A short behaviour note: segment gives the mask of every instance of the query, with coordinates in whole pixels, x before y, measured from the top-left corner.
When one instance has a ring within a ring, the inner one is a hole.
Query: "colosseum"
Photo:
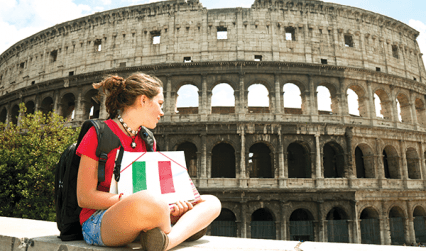
[[[139,71],[155,75],[163,81],[165,98],[164,116],[155,131],[159,149],[164,151],[185,150],[188,170],[200,192],[214,194],[222,200],[222,213],[209,229],[211,235],[272,239],[400,245],[405,243],[426,242],[426,143],[426,71],[417,40],[419,32],[397,20],[363,9],[315,0],[255,0],[250,8],[207,9],[197,0],[171,0],[106,11],[55,25],[16,43],[0,55],[0,122],[20,122],[19,103],[25,103],[28,113],[53,111],[65,117],[70,126],[78,126],[85,120],[91,118],[107,119],[104,96],[98,96],[91,84],[110,74],[126,76]],[[218,85],[229,87],[233,103],[228,106],[213,104]],[[190,107],[179,106],[179,95],[184,88],[191,91],[194,105]],[[357,97],[357,113],[351,112],[347,96],[352,91]],[[268,102],[263,106],[254,106],[250,99],[260,99],[261,93]],[[301,101],[299,107],[293,107],[287,101],[296,97]],[[288,85],[298,90],[297,95],[285,95]],[[329,92],[326,101],[318,95],[320,88]],[[318,108],[325,102],[331,102],[329,111]],[[263,88],[268,94],[253,91],[252,86]]]

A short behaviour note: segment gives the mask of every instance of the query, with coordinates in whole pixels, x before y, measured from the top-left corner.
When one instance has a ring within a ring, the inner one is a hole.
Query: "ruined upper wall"
[[[326,63],[330,65],[359,68],[375,71],[377,70],[402,77],[423,82],[426,73],[416,39],[419,33],[407,25],[391,18],[361,9],[321,1],[303,0],[284,1],[272,0],[256,0],[251,8],[214,9],[208,10],[197,0],[174,0],[121,8],[98,13],[56,25],[18,42],[0,55],[0,94],[16,90],[33,84],[74,75],[123,67],[169,63],[196,62],[225,61],[254,61],[254,60],[316,64]],[[217,39],[218,31],[226,31],[227,39]],[[154,40],[155,36],[160,36],[160,42]],[[292,38],[288,40],[289,33]]]

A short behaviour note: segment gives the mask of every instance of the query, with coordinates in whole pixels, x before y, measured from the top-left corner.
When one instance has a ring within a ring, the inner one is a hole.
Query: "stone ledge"
[[[87,250],[94,251],[110,251],[114,250],[121,251],[140,250],[140,245],[136,243],[132,243],[125,247],[113,248],[90,246],[81,241],[63,242],[57,237],[59,233],[54,222],[39,221],[35,220],[0,217],[0,251],[83,251]],[[426,250],[422,248],[414,247],[390,246],[351,244],[329,243],[309,242],[266,240],[235,238],[224,237],[206,236],[199,240],[194,242],[184,243],[173,249],[185,251],[200,250],[206,251],[217,250],[245,250],[250,251],[263,250],[286,251],[315,251],[319,250],[336,251],[354,251],[359,250],[366,251],[370,250],[379,251]]]

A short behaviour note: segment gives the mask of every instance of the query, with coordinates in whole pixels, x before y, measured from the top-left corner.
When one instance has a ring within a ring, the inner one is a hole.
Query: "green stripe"
[[[133,193],[144,190],[147,190],[146,175],[146,162],[144,161],[142,162],[136,162],[132,164],[132,168],[133,188]]]

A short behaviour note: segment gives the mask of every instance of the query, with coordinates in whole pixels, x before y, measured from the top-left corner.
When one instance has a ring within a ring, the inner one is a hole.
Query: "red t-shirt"
[[[110,119],[105,121],[108,126],[113,132],[114,134],[118,136],[125,151],[132,152],[146,152],[146,148],[145,143],[139,135],[136,136],[135,141],[137,145],[135,149],[131,148],[132,138],[122,131],[116,123]],[[99,161],[99,159],[96,155],[96,149],[98,144],[97,135],[94,127],[89,129],[89,130],[83,138],[76,152],[78,156],[84,155],[89,157],[94,160]],[[118,148],[116,148],[109,153],[107,161],[105,167],[105,181],[100,183],[97,189],[100,191],[109,192],[115,161],[116,156]],[[81,225],[97,210],[93,209],[83,208],[80,214],[80,223]],[[154,144],[154,151],[156,146]]]

